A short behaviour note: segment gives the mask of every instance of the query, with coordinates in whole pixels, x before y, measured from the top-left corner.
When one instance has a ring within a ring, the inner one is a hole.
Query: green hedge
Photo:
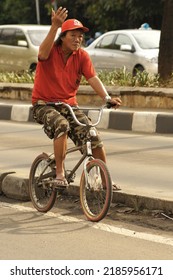
[[[160,83],[159,80],[159,75],[152,75],[147,73],[146,71],[142,72],[138,72],[136,76],[132,76],[132,74],[128,72],[127,72],[125,68],[124,68],[119,71],[114,71],[110,72],[102,71],[98,72],[98,75],[100,79],[101,79],[105,86],[130,86],[135,87],[133,86],[146,87],[159,87],[161,86],[166,87],[171,87],[173,79],[172,79],[165,85]],[[10,72],[0,72],[0,82],[3,83],[7,82],[14,83],[33,83],[34,81],[34,77],[35,73],[32,73],[25,71],[20,73]],[[87,85],[87,81],[83,78],[82,77],[81,85]]]

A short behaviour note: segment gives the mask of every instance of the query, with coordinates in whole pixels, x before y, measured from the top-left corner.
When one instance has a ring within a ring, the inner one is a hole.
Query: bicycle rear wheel
[[[81,177],[80,186],[80,198],[82,209],[88,220],[95,222],[97,222],[104,218],[109,210],[112,199],[112,183],[110,174],[106,165],[104,162],[98,159],[92,159],[87,165],[86,175],[84,171],[83,172]]]
[[[53,184],[51,183],[53,175],[55,172],[52,165],[50,165],[49,160],[50,160],[48,155],[44,153],[42,153],[36,157],[31,167],[29,178],[29,192],[31,200],[34,206],[38,211],[42,212],[46,212],[50,210],[54,204],[55,203],[57,191],[53,188]]]

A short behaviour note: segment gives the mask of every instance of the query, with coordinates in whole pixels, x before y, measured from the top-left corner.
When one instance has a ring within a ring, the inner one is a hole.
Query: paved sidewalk
[[[99,128],[106,129],[126,130],[128,131],[150,133],[173,133],[173,111],[169,110],[141,110],[122,108],[115,111],[113,110],[105,110]],[[137,188],[131,189],[126,188],[121,191],[115,192],[113,198],[113,202],[123,203],[136,209],[144,208],[152,210],[159,210],[168,214],[173,213],[173,192],[166,192],[166,188],[160,196],[154,190],[154,189],[147,193],[146,192],[140,193]],[[28,178],[24,174],[23,170],[21,169],[20,175],[10,174],[0,174],[0,193],[2,192],[9,197],[24,200],[29,200],[28,191]],[[31,109],[31,105],[27,102],[2,100],[0,102],[0,120],[7,120],[23,122],[33,122]],[[68,193],[74,194],[78,194],[78,185],[68,189]],[[88,114],[93,120],[96,116],[97,112],[89,111]]]

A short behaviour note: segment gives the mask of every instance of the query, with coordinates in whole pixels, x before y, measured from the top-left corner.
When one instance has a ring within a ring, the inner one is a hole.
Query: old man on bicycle
[[[33,113],[35,120],[39,123],[43,124],[45,133],[53,140],[55,158],[56,162],[56,175],[55,184],[61,186],[67,186],[67,181],[65,180],[63,164],[64,162],[67,146],[67,139],[69,136],[76,145],[80,145],[85,137],[85,128],[78,126],[70,115],[70,112],[64,106],[58,106],[58,109],[53,106],[44,106],[49,102],[64,102],[75,108],[78,105],[76,96],[82,75],[85,77],[89,84],[94,90],[105,102],[108,100],[113,104],[115,108],[121,105],[121,100],[118,98],[111,98],[108,94],[106,89],[100,80],[97,76],[90,58],[86,51],[80,47],[83,41],[84,33],[88,31],[88,28],[84,27],[82,23],[76,19],[66,19],[68,15],[68,11],[64,8],[60,7],[56,12],[52,11],[51,19],[52,23],[48,34],[40,46],[39,50],[37,67],[32,95]],[[94,157],[106,162],[106,157],[103,145],[98,133],[94,138],[93,136],[92,147]],[[80,121],[84,123],[90,121],[84,113],[80,110],[75,110],[75,114]],[[57,40],[55,40],[58,28],[61,28],[61,32]]]

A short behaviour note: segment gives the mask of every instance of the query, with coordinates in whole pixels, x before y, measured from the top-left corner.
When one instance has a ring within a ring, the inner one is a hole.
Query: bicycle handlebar
[[[81,123],[76,117],[74,113],[73,109],[69,104],[62,102],[47,102],[46,105],[57,106],[63,105],[68,108],[71,113],[73,118],[78,125],[86,127],[87,125],[88,124]],[[90,108],[90,110],[98,110],[99,112],[98,118],[96,122],[91,124],[90,126],[93,127],[97,126],[99,123],[101,119],[103,113],[103,109],[106,108],[111,108],[111,104],[112,103],[108,102],[107,103],[103,105],[99,108],[98,109],[94,108]],[[77,107],[76,109],[81,109]],[[85,109],[87,108],[82,108]]]

